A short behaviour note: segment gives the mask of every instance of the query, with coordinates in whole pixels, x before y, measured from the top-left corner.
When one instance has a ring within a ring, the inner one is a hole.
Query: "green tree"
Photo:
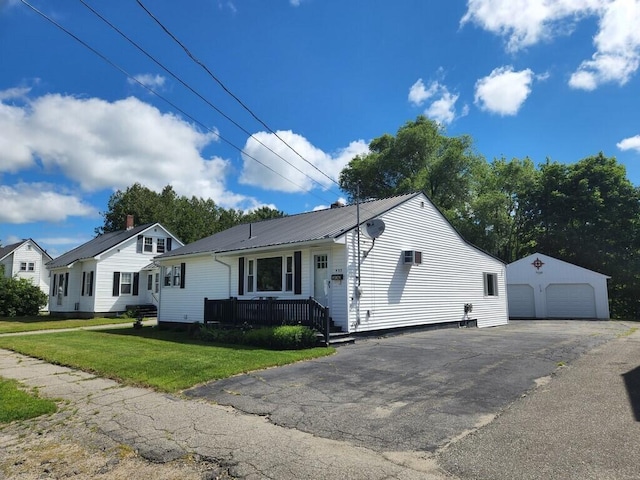
[[[104,224],[94,230],[98,234],[121,230],[125,227],[127,215],[133,215],[136,225],[159,222],[186,244],[224,230],[240,223],[284,216],[283,212],[267,207],[263,207],[246,213],[239,210],[227,209],[217,206],[213,200],[194,197],[178,196],[171,186],[167,185],[159,194],[136,182],[124,191],[119,190],[112,194],[107,205],[107,211],[102,214],[104,218]]]
[[[638,318],[640,311],[640,190],[627,179],[625,167],[617,162],[614,157],[606,157],[601,153],[568,165],[548,161],[540,167],[540,174],[528,200],[527,224],[528,234],[532,240],[530,251],[537,250],[550,255],[611,276],[609,284],[611,315],[617,318]]]
[[[31,316],[38,315],[39,311],[47,304],[48,296],[37,286],[32,283],[30,279],[13,277],[7,278],[0,274],[0,317],[8,317]]]
[[[476,169],[475,183],[477,187],[476,193],[469,203],[465,218],[461,218],[457,223],[458,228],[462,235],[471,242],[509,263],[521,257],[532,241],[526,230],[525,222],[527,200],[531,189],[536,184],[538,173],[533,162],[528,158],[507,160],[501,157],[485,167]]]
[[[378,198],[416,191],[422,191],[454,222],[466,208],[476,189],[474,183],[475,171],[485,163],[483,158],[472,151],[472,138],[465,135],[458,137],[447,137],[440,125],[420,115],[415,121],[409,121],[398,130],[395,136],[385,134],[373,140],[369,146],[370,153],[355,157],[340,174],[339,185],[353,200],[359,186],[361,199]]]

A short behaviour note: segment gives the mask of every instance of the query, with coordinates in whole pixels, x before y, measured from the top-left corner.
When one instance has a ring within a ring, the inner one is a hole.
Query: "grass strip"
[[[41,415],[53,413],[57,411],[56,403],[50,400],[41,398],[35,394],[22,390],[18,381],[0,378],[0,423],[7,423],[18,420],[22,420],[36,417]]]
[[[101,331],[80,331],[6,337],[0,337],[0,348],[6,348],[53,363],[73,367],[128,384],[148,387],[167,392],[176,392],[204,382],[264,368],[278,366],[328,355],[336,351],[332,348],[318,348],[299,350],[270,350],[244,346],[215,345],[190,338],[186,333],[160,330],[154,327],[146,327],[138,330],[132,328]]]
[[[0,317],[0,334],[5,333],[16,333],[34,331],[94,326],[123,323],[132,323],[135,319],[115,318],[74,319],[58,319],[46,316],[36,316],[32,317],[18,317],[14,318]]]

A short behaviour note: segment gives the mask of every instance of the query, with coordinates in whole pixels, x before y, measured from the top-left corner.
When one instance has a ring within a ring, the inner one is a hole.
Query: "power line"
[[[179,82],[186,88],[247,135],[283,161],[321,187],[324,188],[322,184],[294,165],[243,127],[183,80],[176,74],[158,60],[106,18],[83,0],[79,0],[86,8],[135,47],[148,58]]]
[[[150,11],[147,8],[140,0],[136,0],[138,4],[160,27],[168,36],[182,48],[189,58],[190,58],[198,65],[215,81],[220,85],[223,90],[227,93],[238,103],[255,119],[267,129],[271,133],[296,154],[300,158],[333,183],[339,186],[338,182],[305,158],[301,154],[282,138],[262,120],[243,102],[233,93],[228,89],[225,85],[205,64],[192,54],[188,48]]]
[[[56,21],[35,7],[25,0],[19,0],[25,5],[33,11],[71,37],[111,66],[165,102],[177,111],[217,137],[241,153],[284,179],[304,192],[312,195],[327,203],[327,199],[321,197],[299,185],[246,152],[225,138],[216,131],[206,125],[188,113],[152,88],[137,79],[131,74],[94,48]]]

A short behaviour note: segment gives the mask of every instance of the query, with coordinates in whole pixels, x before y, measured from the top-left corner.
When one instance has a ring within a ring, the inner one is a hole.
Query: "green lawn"
[[[56,403],[50,400],[39,398],[37,395],[29,393],[20,388],[17,381],[0,378],[0,423],[8,423],[12,421],[26,419],[36,417],[45,414],[54,413],[57,409]]]
[[[134,319],[114,318],[74,319],[58,319],[44,315],[43,316],[23,317],[10,318],[4,317],[0,317],[0,334],[4,333],[25,332],[39,330],[44,330],[68,328],[92,326],[121,323],[132,323]]]
[[[101,331],[79,331],[5,337],[0,337],[0,348],[6,348],[51,362],[77,368],[133,385],[149,386],[162,391],[175,392],[209,380],[225,378],[236,374],[328,355],[336,351],[332,348],[319,348],[300,350],[277,351],[241,346],[219,346],[189,338],[186,333],[159,330],[153,326],[137,330],[132,328]]]

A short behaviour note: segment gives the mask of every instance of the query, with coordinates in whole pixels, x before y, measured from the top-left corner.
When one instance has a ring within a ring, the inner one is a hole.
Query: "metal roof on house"
[[[220,253],[325,240],[334,239],[357,227],[357,208],[356,204],[332,208],[239,225],[161,255],[155,258],[162,259],[185,255],[192,255],[206,253]],[[380,215],[422,193],[412,193],[379,200],[360,202],[360,222],[363,223]]]
[[[114,247],[146,230],[155,224],[147,224],[132,228],[131,230],[124,230],[102,234],[86,243],[81,245],[46,264],[49,269],[65,267],[79,260],[92,258]]]
[[[0,247],[0,260],[2,260],[9,255],[15,250],[27,242],[30,242],[40,250],[42,254],[51,259],[51,256],[36,243],[33,239],[29,238],[30,239],[25,239],[19,242],[2,247]]]

